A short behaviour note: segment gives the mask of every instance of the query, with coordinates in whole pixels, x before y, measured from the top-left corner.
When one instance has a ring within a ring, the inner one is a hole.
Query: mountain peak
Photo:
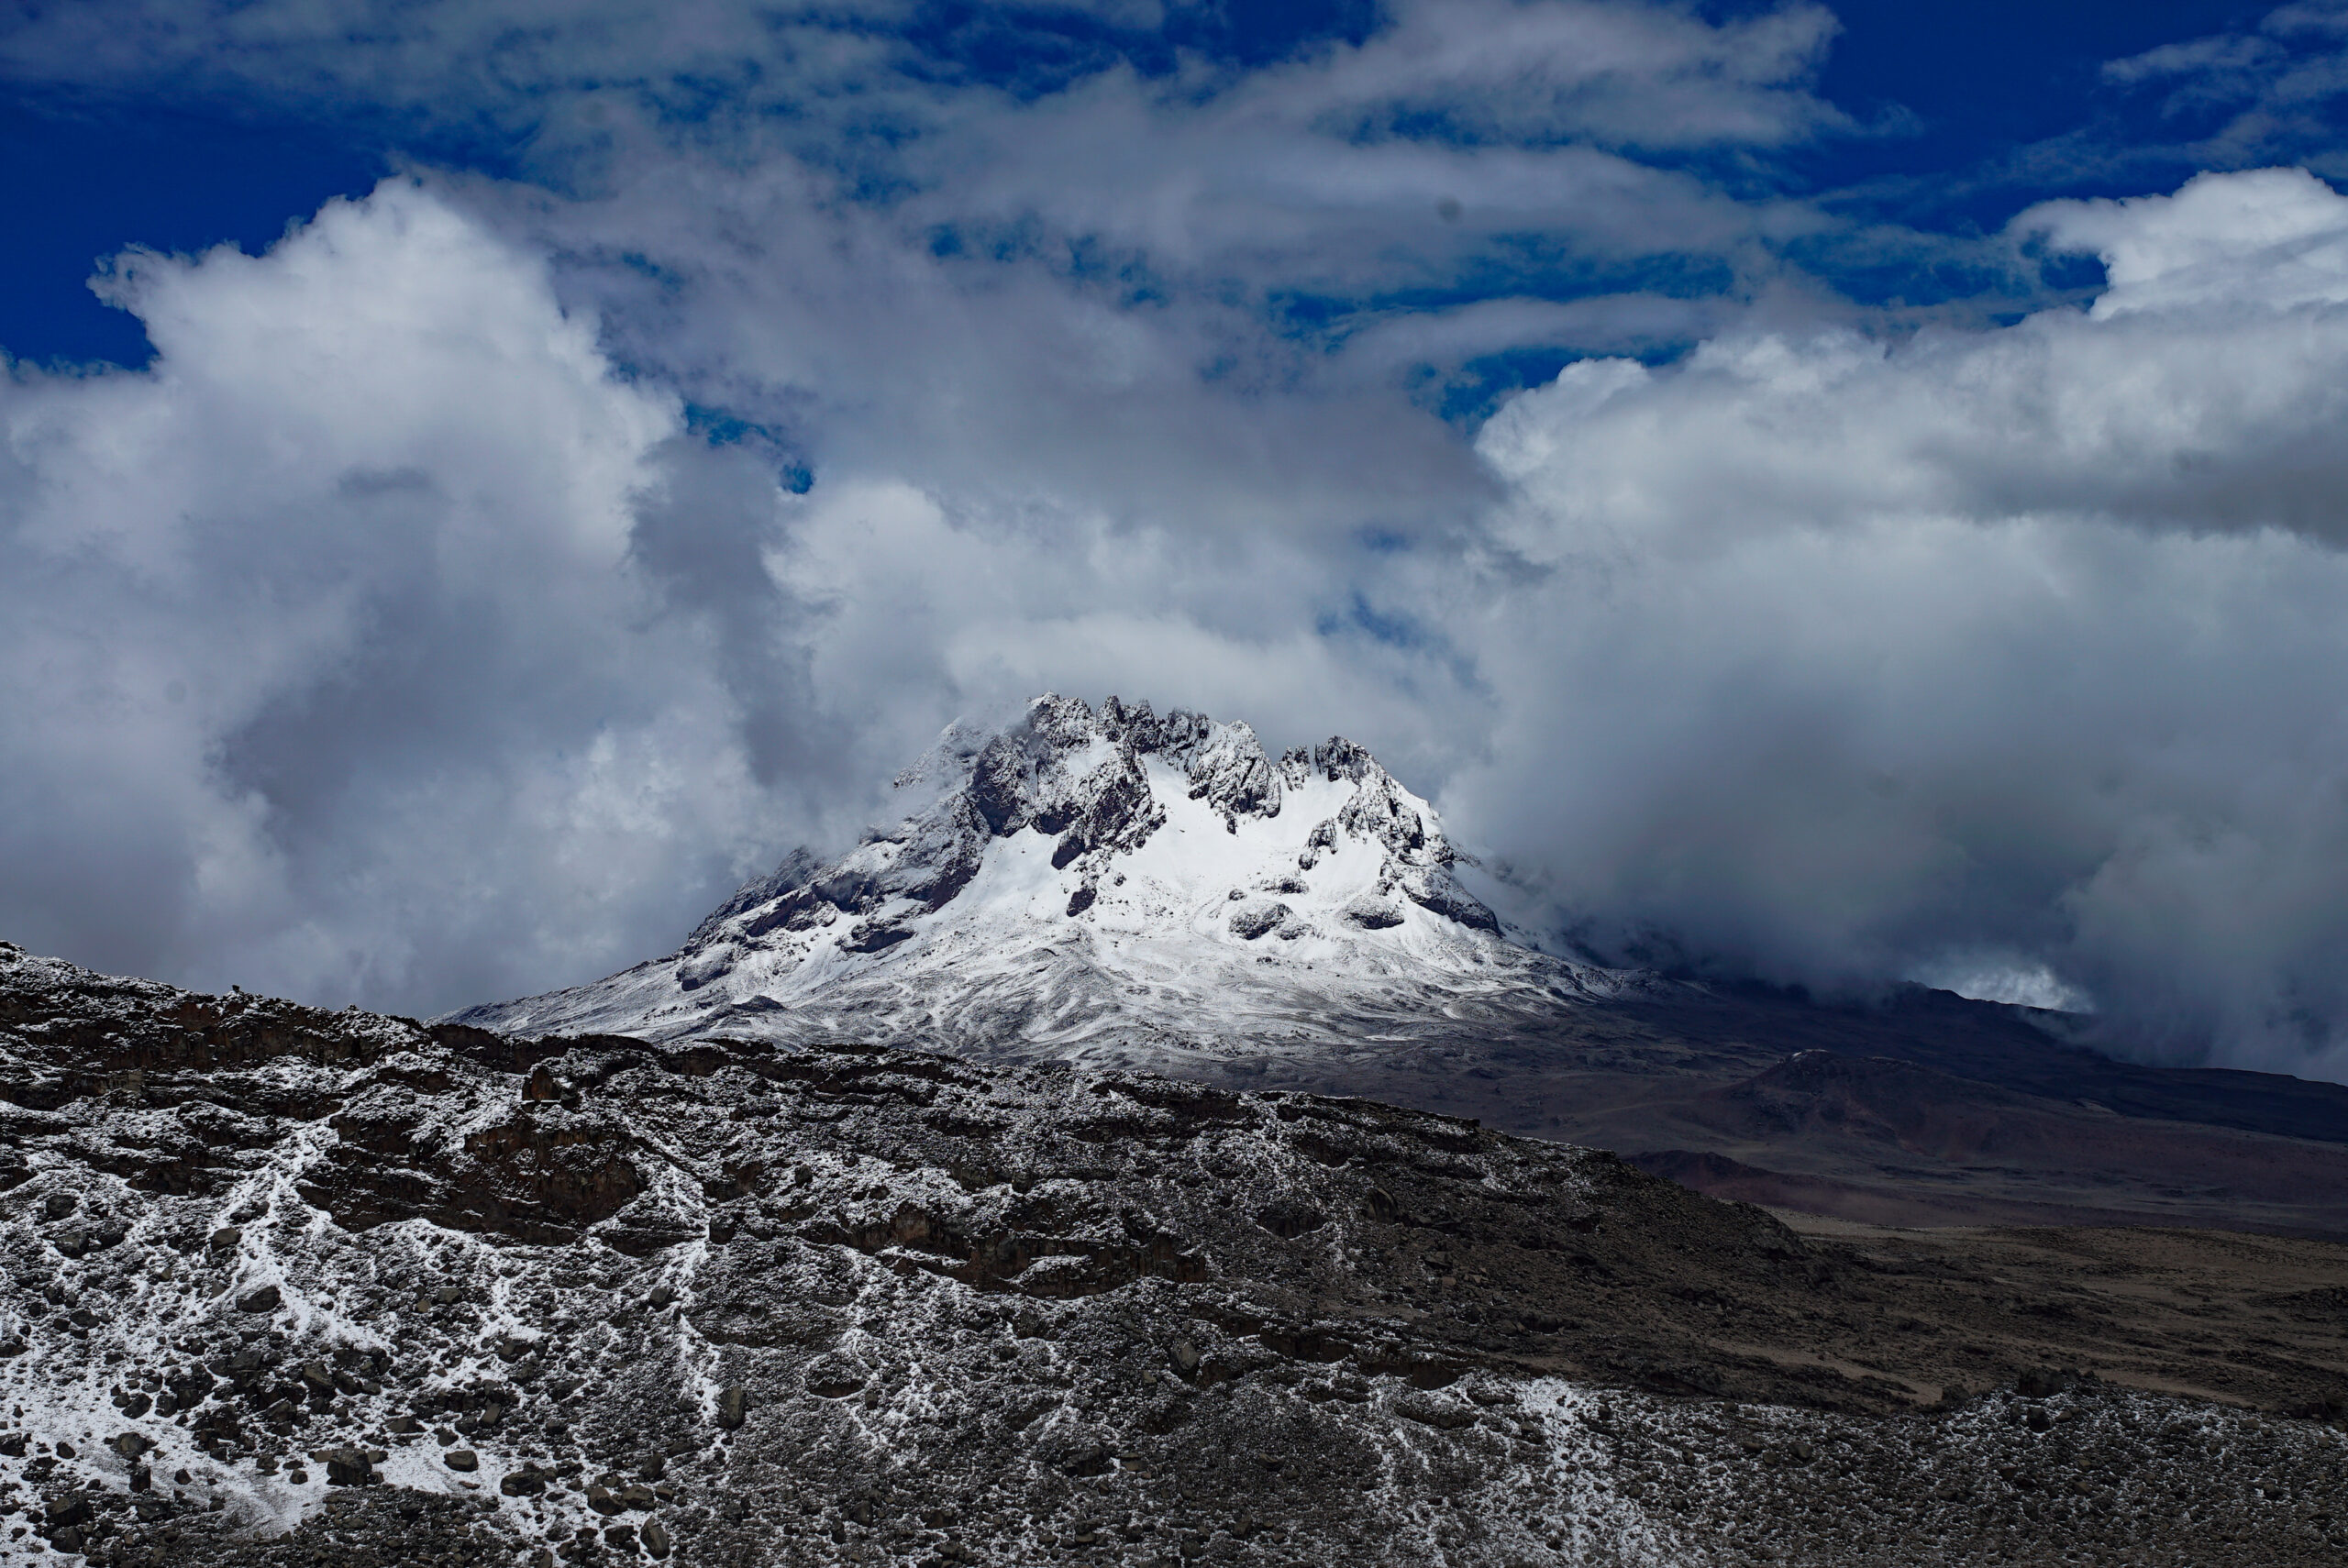
[[[1334,812],[1292,834],[1272,834],[1257,879],[1288,892],[1285,871],[1310,872],[1346,837],[1380,848],[1374,896],[1403,895],[1445,919],[1493,933],[1499,922],[1447,873],[1457,859],[1425,802],[1403,790],[1365,748],[1341,736],[1270,759],[1252,725],[1178,709],[1159,719],[1146,701],[1129,705],[1111,695],[1097,714],[1082,701],[1047,692],[1033,700],[1016,721],[992,730],[958,720],[893,785],[911,811],[895,824],[868,830],[858,849],[825,867],[801,851],[742,890],[695,937],[704,946],[730,922],[743,941],[760,938],[781,922],[803,930],[833,924],[840,915],[869,917],[844,940],[853,952],[877,951],[910,935],[913,922],[960,897],[995,844],[1031,833],[1050,840],[1049,866],[1064,875],[1067,919],[1081,919],[1097,902],[1103,876],[1122,884],[1121,861],[1144,848],[1168,823],[1167,799],[1189,802],[1238,838],[1241,825],[1279,820],[1290,797],[1304,800],[1314,783],[1340,787]],[[1354,923],[1376,930],[1397,922],[1367,906]]]
[[[1024,1055],[1036,1049],[1262,1037],[1316,1038],[1367,1005],[1382,1015],[1501,982],[1545,999],[1588,989],[1599,974],[1508,942],[1491,911],[1459,880],[1464,866],[1433,811],[1357,744],[1340,736],[1272,758],[1249,723],[1109,698],[1099,708],[1047,691],[998,726],[958,721],[892,782],[898,820],[869,828],[854,849],[826,862],[801,850],[727,900],[675,955],[585,988],[467,1011],[462,1021],[510,1031],[597,1029],[670,1036],[719,1028],[790,1037],[915,1036],[970,1053]]]

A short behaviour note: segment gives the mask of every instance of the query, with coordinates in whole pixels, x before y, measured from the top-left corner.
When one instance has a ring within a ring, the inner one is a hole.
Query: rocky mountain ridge
[[[0,1490],[8,1553],[125,1564],[968,1563],[1820,1564],[2118,1561],[2216,1565],[2332,1562],[2348,1545],[2336,1480],[2348,1439],[2324,1418],[2348,1407],[2348,1348],[2320,1309],[2348,1286],[2348,1256],[2309,1243],[2289,1255],[2304,1343],[2246,1360],[2209,1338],[2208,1296],[2184,1335],[2132,1346],[2109,1308],[2016,1297],[2026,1273],[1798,1234],[1756,1209],[1711,1201],[1593,1151],[1502,1137],[1457,1119],[1294,1093],[1243,1094],[1145,1075],[999,1066],[880,1047],[791,1047],[752,1039],[520,1038],[103,977],[0,945]],[[2161,1392],[2181,1375],[2230,1390],[2222,1404]]]

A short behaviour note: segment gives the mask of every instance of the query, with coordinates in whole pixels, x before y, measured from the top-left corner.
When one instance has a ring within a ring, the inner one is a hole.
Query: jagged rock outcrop
[[[1005,1067],[884,1048],[788,1049],[756,1041],[537,1040],[116,980],[0,947],[0,1103],[16,1163],[0,1195],[0,1497],[17,1516],[9,1550],[113,1564],[848,1563],[1655,1564],[2189,1561],[2198,1568],[2337,1562],[2348,1540],[2335,1489],[2348,1441],[2328,1426],[2130,1392],[2056,1367],[1982,1361],[1965,1392],[1903,1356],[1961,1269],[1917,1279],[1589,1151],[1501,1137],[1454,1119],[1298,1094],[1246,1095],[1144,1075]]]

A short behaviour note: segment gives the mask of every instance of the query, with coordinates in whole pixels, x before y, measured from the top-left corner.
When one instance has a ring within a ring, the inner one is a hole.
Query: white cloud
[[[2304,169],[2271,169],[2192,178],[2175,195],[2118,200],[2043,203],[2017,219],[2016,228],[2045,233],[2059,249],[2099,252],[2106,265],[2108,284],[2090,310],[2099,321],[2132,312],[2216,308],[2269,312],[2348,302],[2348,203]]]
[[[186,0],[102,0],[23,17],[0,35],[0,68],[17,80],[236,112],[352,115],[517,135],[587,198],[448,175],[332,208],[264,257],[128,258],[108,285],[159,346],[151,370],[57,377],[20,369],[6,397],[6,725],[15,851],[0,911],[13,936],[121,968],[420,1009],[571,979],[661,947],[743,856],[832,831],[944,716],[1035,683],[1216,704],[1295,734],[1362,728],[1432,765],[1471,734],[1475,705],[1393,699],[1463,689],[1438,628],[1398,628],[1397,584],[1473,524],[1492,486],[1452,433],[1396,394],[1403,337],[1336,355],[1267,330],[1267,303],[1284,290],[1372,290],[1443,276],[1499,235],[1537,230],[1620,261],[1662,248],[1720,252],[1816,218],[1732,201],[1619,149],[1784,140],[1821,116],[1805,89],[1824,14],[1802,8],[1721,29],[1641,6],[1427,4],[1404,10],[1402,39],[1329,48],[1252,76],[1189,63],[1162,83],[1108,68],[1035,102],[905,75],[894,9],[493,5],[240,6]],[[713,451],[681,433],[679,392],[760,423],[822,476],[809,501],[781,499],[766,447]],[[1671,308],[1642,299],[1538,318],[1606,344],[1637,338]],[[1483,146],[1356,134],[1386,111],[1442,112]],[[1495,337],[1463,316],[1419,349],[1465,355]],[[666,117],[710,82],[733,83],[706,116]],[[1412,85],[1408,56],[1433,43],[1445,64]],[[843,194],[876,171],[889,200]]]
[[[2288,528],[2330,539],[2348,539],[2340,363],[2348,350],[2348,201],[2301,172],[2204,176],[2174,197],[2123,204],[2057,204],[2023,215],[2022,226],[2104,248],[2115,284],[2090,312],[2050,311],[1997,333],[1927,333],[1897,348],[1846,328],[1803,335],[1733,333],[1707,342],[1683,364],[1656,374],[1626,362],[1587,362],[1514,402],[1484,429],[1481,450],[1533,502],[1509,541],[1534,559],[1705,552],[1765,530],[1850,527],[1898,513],[1980,520],[2077,514],[2186,528]]]
[[[1787,978],[1862,985],[1994,955],[2093,994],[2126,1038],[2187,1053],[2213,1039],[2237,1061],[2339,1073],[2348,999],[2333,960],[2348,930],[2348,887],[2333,874],[2348,839],[2348,342],[2346,201],[2300,173],[2203,176],[2173,198],[2041,208],[2022,223],[2105,252],[2116,308],[2051,312],[2000,331],[1927,336],[1895,347],[1848,334],[1723,337],[1669,370],[1587,361],[1512,403],[1486,426],[1481,449],[1514,489],[1493,541],[1538,574],[1496,598],[1473,649],[1505,712],[1489,765],[1455,780],[1446,800],[1514,864],[1537,866],[1596,939],[1620,945],[1658,930]]]
[[[1794,5],[1713,26],[1673,8],[1587,3],[1522,4],[1517,0],[1417,0],[1398,7],[1393,25],[1361,43],[1259,79],[1241,97],[1253,109],[1373,136],[1425,116],[1470,136],[1535,143],[1589,136],[1604,142],[1653,148],[1789,142],[1842,123],[1840,116],[1806,92],[1839,25],[1824,6]]]
[[[663,478],[675,400],[615,377],[595,343],[595,323],[559,310],[545,269],[416,186],[392,182],[363,203],[334,204],[265,257],[127,258],[109,287],[145,320],[160,353],[150,370],[72,376],[18,370],[0,395],[10,470],[0,490],[0,726],[6,736],[0,918],[17,939],[130,969],[415,1004],[630,955],[683,911],[751,831],[754,800],[703,625],[668,614],[630,557],[636,506]]]
[[[2094,1010],[2092,999],[2074,986],[2066,984],[2043,963],[1995,953],[1949,953],[1921,966],[1907,977],[1916,982],[1974,999],[2031,1008],[2089,1014]]]

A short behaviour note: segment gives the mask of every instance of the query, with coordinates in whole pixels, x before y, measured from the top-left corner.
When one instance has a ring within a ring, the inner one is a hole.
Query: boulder
[[[44,1523],[51,1533],[61,1529],[88,1525],[95,1519],[94,1506],[86,1493],[64,1493],[47,1501],[44,1509]]]
[[[1232,914],[1228,922],[1228,930],[1244,939],[1253,941],[1275,930],[1290,916],[1293,911],[1284,902],[1249,902]]]
[[[533,1463],[526,1463],[520,1470],[508,1473],[500,1481],[500,1492],[506,1496],[534,1496],[544,1492],[549,1478],[548,1474]]]
[[[371,1464],[367,1453],[356,1448],[338,1447],[322,1451],[314,1456],[326,1464],[328,1485],[349,1486],[370,1484],[374,1478]]]

